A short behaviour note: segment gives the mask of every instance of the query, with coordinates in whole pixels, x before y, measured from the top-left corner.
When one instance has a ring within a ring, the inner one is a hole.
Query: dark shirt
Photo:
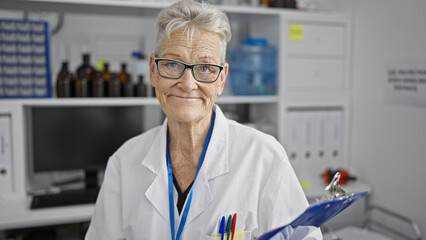
[[[193,182],[191,183],[187,189],[183,192],[182,191],[180,188],[178,183],[174,175],[173,176],[173,182],[178,194],[177,208],[180,216],[182,210],[188,195],[190,191],[193,184]]]

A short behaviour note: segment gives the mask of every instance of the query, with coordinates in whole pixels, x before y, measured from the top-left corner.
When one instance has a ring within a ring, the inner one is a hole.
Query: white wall
[[[55,35],[51,37],[52,74],[56,74],[59,70],[62,61],[67,59],[70,63],[70,70],[73,71],[82,63],[81,53],[86,52],[92,53],[91,63],[95,64],[98,58],[105,58],[110,64],[110,70],[115,71],[120,71],[120,62],[127,62],[132,67],[130,63],[131,56],[131,52],[136,50],[149,51],[146,55],[148,57],[154,47],[155,36],[151,33],[155,32],[155,21],[149,18],[126,16],[92,15],[84,14],[65,14],[64,23],[60,31]],[[101,56],[97,50],[101,52],[108,56]]]
[[[388,64],[392,62],[410,60],[426,62],[426,0],[347,0],[340,2],[337,10],[343,10],[351,13],[354,21],[353,60],[353,107],[351,169],[358,176],[369,181],[373,184],[373,192],[370,199],[372,204],[385,207],[407,216],[420,224],[425,235],[426,232],[426,102],[423,107],[392,104],[385,100],[384,85],[387,76]]]

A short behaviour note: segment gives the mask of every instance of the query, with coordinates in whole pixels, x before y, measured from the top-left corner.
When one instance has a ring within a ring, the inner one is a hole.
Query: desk
[[[26,199],[18,199],[12,202],[8,201],[0,205],[0,231],[20,228],[44,226],[79,222],[90,221],[94,208],[94,204],[89,204],[72,206],[62,207],[47,208],[31,210],[29,207],[30,205],[31,197],[27,197]]]

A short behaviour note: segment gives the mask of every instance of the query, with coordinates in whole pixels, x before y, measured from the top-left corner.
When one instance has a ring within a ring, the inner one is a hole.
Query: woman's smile
[[[181,101],[185,102],[192,103],[200,101],[202,101],[202,98],[200,97],[183,96],[177,95],[170,95],[169,97],[171,101]]]

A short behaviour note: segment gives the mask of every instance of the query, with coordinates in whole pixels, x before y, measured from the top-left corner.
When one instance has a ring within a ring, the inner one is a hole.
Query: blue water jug
[[[234,95],[271,95],[276,94],[277,90],[277,52],[275,47],[268,45],[268,42],[266,38],[259,38],[247,37],[242,45],[229,51],[229,78],[231,85],[231,90]]]

